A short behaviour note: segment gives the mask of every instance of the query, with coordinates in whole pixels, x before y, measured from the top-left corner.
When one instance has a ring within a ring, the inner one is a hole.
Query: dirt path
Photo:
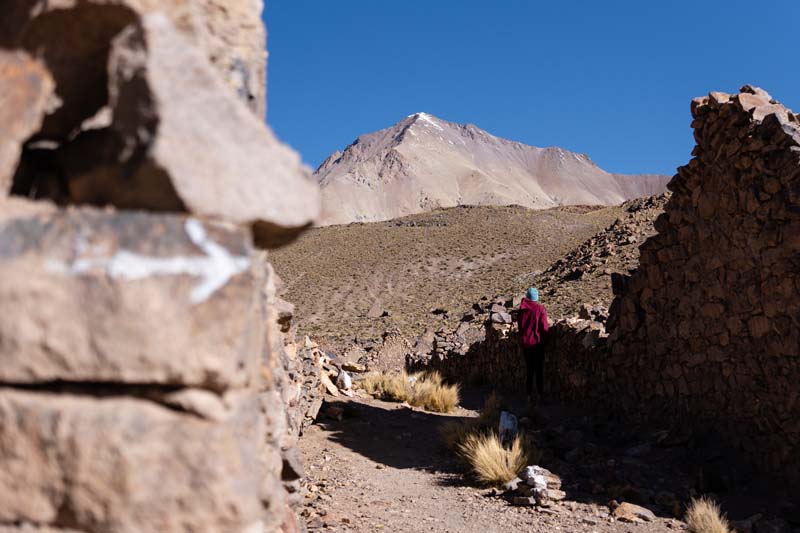
[[[317,424],[309,428],[300,442],[307,473],[304,515],[310,530],[370,532],[377,531],[495,532],[509,533],[513,531],[662,532],[683,530],[681,523],[665,515],[654,522],[634,524],[613,521],[604,502],[569,500],[546,511],[530,507],[514,507],[495,491],[472,486],[465,479],[462,468],[439,443],[437,427],[449,417],[372,399],[356,398],[334,401],[330,405],[344,408],[343,419],[339,421],[321,415]],[[450,417],[476,416],[475,406],[468,399],[463,402],[472,409],[461,408]]]

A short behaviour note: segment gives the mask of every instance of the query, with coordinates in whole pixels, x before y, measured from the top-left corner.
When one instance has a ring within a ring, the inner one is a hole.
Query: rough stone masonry
[[[673,193],[655,224],[657,233],[641,245],[639,266],[632,275],[613,275],[614,298],[607,318],[602,309],[583,308],[582,317],[558,322],[549,334],[546,374],[551,395],[602,413],[620,414],[634,420],[689,429],[739,453],[739,457],[771,478],[781,477],[800,488],[800,236],[800,123],[797,116],[759,89],[745,85],[737,95],[714,92],[691,103],[696,143],[690,163],[680,169],[668,186]],[[412,366],[433,367],[455,381],[477,375],[499,387],[520,391],[524,383],[524,363],[518,354],[515,327],[497,313],[487,316],[484,333],[475,334],[463,324],[452,336],[441,339],[431,355],[410,358]],[[512,303],[503,299],[495,303],[499,310]]]
[[[741,451],[764,472],[782,473],[800,487],[800,248],[800,120],[761,89],[745,85],[738,94],[713,93],[693,101],[691,107],[696,144],[691,161],[679,170],[668,186],[673,195],[655,226],[659,233],[642,245],[639,269],[629,278],[620,280],[608,323],[610,354],[603,368],[598,368],[587,388],[605,389],[608,398],[622,409],[643,416],[654,413],[666,420],[687,422],[698,430],[714,432]]]
[[[5,129],[0,145],[0,524],[2,531],[245,532],[295,531],[298,527],[292,506],[303,470],[294,444],[308,418],[319,406],[319,352],[295,345],[291,305],[280,299],[280,282],[262,249],[289,241],[314,221],[319,209],[319,196],[297,154],[277,140],[262,120],[265,108],[264,41],[260,1],[13,0],[0,7],[0,119]]]

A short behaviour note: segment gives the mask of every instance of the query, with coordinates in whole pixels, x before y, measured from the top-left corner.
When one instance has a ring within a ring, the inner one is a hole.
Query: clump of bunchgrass
[[[541,456],[532,439],[526,435],[518,435],[511,443],[503,444],[497,434],[502,406],[501,399],[494,393],[487,398],[478,417],[447,421],[439,427],[440,436],[445,446],[463,460],[481,483],[494,486],[499,486],[513,479],[519,471],[532,462],[537,462]]]
[[[372,373],[367,375],[360,385],[361,388],[374,397],[387,401],[400,402],[406,402],[410,405],[423,408],[430,411],[446,413],[452,411],[458,406],[460,399],[458,385],[445,384],[439,372],[423,372],[411,374],[403,372],[394,372]]]
[[[692,500],[687,510],[686,517],[686,521],[689,533],[730,533],[730,527],[728,521],[721,513],[719,506],[711,500],[705,497]]]
[[[367,393],[375,397],[386,401],[401,402],[407,401],[410,395],[410,388],[407,374],[405,371],[396,373],[369,373],[358,385]]]
[[[508,447],[504,446],[495,432],[491,431],[487,433],[469,433],[457,447],[458,454],[464,459],[480,482],[491,486],[500,486],[515,478],[518,472],[527,466],[528,458],[523,445],[523,440],[521,436],[517,436]]]
[[[415,379],[412,385],[412,395],[409,401],[411,405],[422,407],[427,410],[436,412],[447,413],[452,411],[458,406],[460,399],[458,385],[448,385],[444,383],[441,377],[437,372],[421,374],[410,377]]]

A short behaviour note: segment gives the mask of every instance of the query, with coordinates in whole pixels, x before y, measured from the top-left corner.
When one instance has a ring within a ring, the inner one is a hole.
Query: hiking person
[[[528,288],[526,297],[522,299],[517,317],[519,329],[519,342],[526,365],[527,372],[526,381],[526,389],[529,403],[533,403],[534,398],[533,391],[533,377],[536,376],[536,384],[537,396],[541,397],[543,393],[544,349],[545,336],[548,330],[548,321],[545,307],[538,302],[539,298],[538,288]]]

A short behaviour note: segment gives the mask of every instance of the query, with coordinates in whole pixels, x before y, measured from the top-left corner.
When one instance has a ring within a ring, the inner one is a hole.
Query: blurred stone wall
[[[0,9],[0,119],[6,130],[0,145],[0,527],[5,531],[224,531],[252,533],[299,529],[292,507],[297,502],[302,465],[296,445],[299,434],[320,407],[319,352],[295,341],[292,306],[281,299],[280,281],[268,262],[267,249],[290,241],[313,222],[319,212],[319,194],[296,153],[278,141],[263,121],[265,102],[265,37],[259,1],[14,0]]]

